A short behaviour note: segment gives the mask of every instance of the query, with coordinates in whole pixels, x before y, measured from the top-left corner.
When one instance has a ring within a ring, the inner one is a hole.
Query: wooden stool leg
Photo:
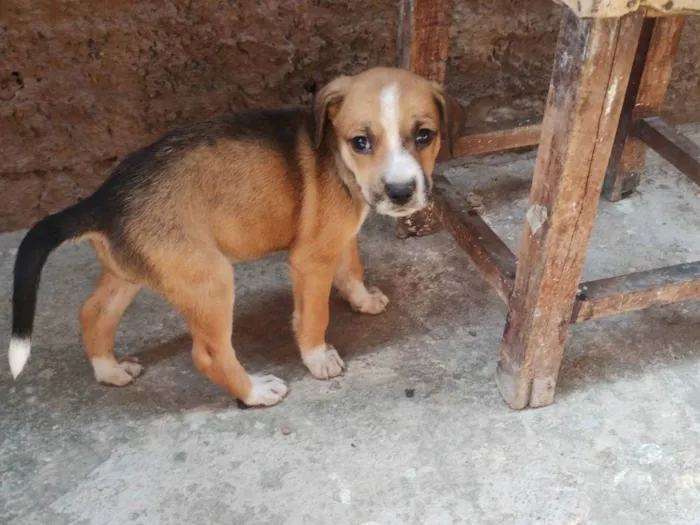
[[[605,198],[611,201],[618,201],[630,195],[636,190],[646,161],[647,149],[646,145],[631,134],[640,119],[646,117],[658,116],[661,112],[672,71],[674,59],[678,49],[684,20],[683,16],[663,18],[650,18],[645,20],[638,46],[626,94],[619,125],[607,171],[603,192]]]
[[[521,244],[516,277],[497,370],[497,383],[504,398],[512,408],[537,407],[552,403],[564,345],[607,165],[613,142],[643,20],[637,13],[620,19],[580,19],[567,8],[562,20],[535,171]]]
[[[438,83],[444,83],[449,45],[449,33],[452,15],[453,0],[400,0],[400,22],[398,44],[398,60],[399,66]],[[436,216],[432,204],[425,209],[410,216],[397,220],[397,236],[401,238],[431,234],[439,230],[441,226]]]

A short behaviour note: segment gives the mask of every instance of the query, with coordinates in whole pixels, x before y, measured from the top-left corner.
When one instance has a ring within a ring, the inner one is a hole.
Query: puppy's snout
[[[385,192],[388,198],[393,204],[400,205],[405,205],[411,200],[416,188],[416,184],[415,180],[407,182],[395,183],[385,183]]]

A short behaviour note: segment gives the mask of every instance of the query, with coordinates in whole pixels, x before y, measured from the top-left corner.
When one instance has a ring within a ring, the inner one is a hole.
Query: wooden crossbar
[[[541,124],[531,124],[522,126],[504,127],[503,129],[493,130],[465,135],[460,138],[455,145],[454,150],[454,158],[498,152],[501,152],[517,148],[538,145],[541,131]],[[443,158],[440,160],[447,160],[449,159]]]
[[[690,178],[696,184],[700,185],[700,146],[689,139],[659,117],[642,118],[635,131],[636,136],[662,157]]]
[[[580,287],[571,322],[576,323],[620,313],[643,309],[649,307],[670,304],[700,297],[700,261],[691,263],[683,264],[583,283]]]
[[[501,239],[490,227],[470,206],[465,198],[457,192],[444,176],[436,176],[434,189],[435,207],[436,214],[443,226],[465,252],[469,259],[507,305],[512,292],[516,269],[516,259],[514,255]]]

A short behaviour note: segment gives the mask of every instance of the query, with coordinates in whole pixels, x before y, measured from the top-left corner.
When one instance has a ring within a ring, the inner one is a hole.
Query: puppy
[[[278,377],[249,375],[238,361],[231,341],[234,298],[234,263],[254,260],[271,253],[286,250],[293,283],[294,308],[293,325],[302,360],[313,376],[324,380],[341,374],[345,365],[335,349],[324,340],[329,318],[329,296],[333,284],[354,309],[371,315],[383,312],[389,300],[379,289],[366,287],[356,237],[370,209],[395,218],[410,215],[426,205],[431,187],[431,176],[441,145],[452,144],[464,122],[464,110],[440,86],[399,68],[374,68],[352,77],[339,77],[318,92],[311,112],[301,108],[240,112],[181,127],[164,135],[160,140],[126,157],[111,175],[90,197],[37,223],[26,235],[18,250],[14,271],[12,336],[9,351],[10,368],[15,379],[28,361],[40,273],[50,253],[64,242],[90,240],[102,263],[102,274],[92,295],[83,303],[80,313],[84,344],[98,382],[120,386],[131,383],[143,370],[138,361],[114,359],[113,346],[116,327],[125,309],[143,286],[162,294],[186,319],[193,340],[192,357],[197,369],[245,404],[270,406],[279,402],[289,389]]]

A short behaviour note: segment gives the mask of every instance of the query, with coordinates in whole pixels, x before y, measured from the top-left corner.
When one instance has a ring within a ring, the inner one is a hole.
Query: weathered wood
[[[630,15],[620,19],[580,19],[567,8],[562,19],[526,220],[522,238],[517,273],[496,374],[497,383],[504,398],[512,408],[537,407],[552,403],[565,341],[607,165],[615,134],[643,20],[642,15]]]
[[[461,137],[454,146],[454,158],[474,155],[485,154],[529,146],[533,146],[538,144],[541,131],[541,124],[532,124],[518,127],[512,127],[473,134],[469,134]],[[445,157],[440,160],[447,160]]]
[[[634,123],[636,100],[641,87],[640,83],[645,67],[655,25],[655,19],[645,19],[637,45],[636,52],[617,130],[607,169],[603,187],[603,194],[609,201],[617,201],[633,193],[637,186],[639,180],[640,162],[642,169],[646,150],[632,139],[628,140]]]
[[[700,261],[679,265],[583,283],[580,287],[571,322],[575,323],[631,311],[693,299],[700,298]]]
[[[409,69],[415,73],[440,83],[444,82],[449,48],[449,33],[452,15],[453,0],[400,0],[400,19],[398,49],[398,56],[399,67]]]
[[[410,70],[417,74],[440,83],[444,83],[449,46],[449,34],[452,15],[453,0],[400,0],[398,59],[399,66]],[[407,218],[400,218],[397,222],[397,237],[402,238],[429,234],[439,230],[440,224],[431,205]]]
[[[516,258],[510,250],[500,238],[469,204],[467,198],[455,189],[445,177],[439,175],[435,180],[434,192],[436,213],[445,228],[465,252],[469,259],[503,300],[508,303],[513,287],[516,270]]]
[[[689,139],[659,117],[642,118],[635,131],[636,136],[674,166],[690,178],[696,184],[700,185],[700,146]]]
[[[553,0],[557,3],[568,6],[581,18],[611,18],[620,17],[635,12],[642,11],[647,16],[668,16],[682,13],[691,14],[700,14],[700,5],[697,0]]]
[[[636,189],[645,166],[647,148],[644,143],[631,135],[631,130],[641,118],[660,115],[670,79],[674,60],[679,45],[684,17],[677,16],[666,18],[649,18],[645,20],[637,48],[637,52],[631,74],[625,101],[615,142],[609,163],[604,186],[604,196],[611,201],[617,201],[632,194]]]

